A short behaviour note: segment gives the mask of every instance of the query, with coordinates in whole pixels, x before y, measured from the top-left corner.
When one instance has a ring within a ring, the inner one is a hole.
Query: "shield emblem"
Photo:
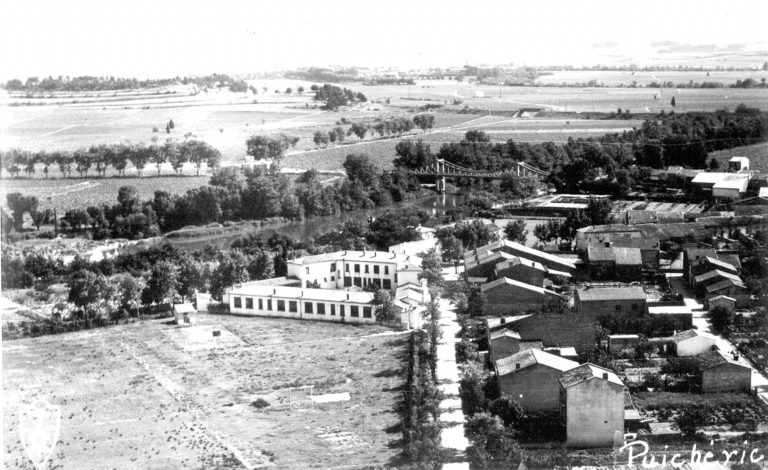
[[[52,455],[60,434],[61,416],[60,406],[52,405],[43,398],[39,398],[32,403],[20,406],[19,427],[20,440],[29,457],[37,470],[45,468],[48,460]]]

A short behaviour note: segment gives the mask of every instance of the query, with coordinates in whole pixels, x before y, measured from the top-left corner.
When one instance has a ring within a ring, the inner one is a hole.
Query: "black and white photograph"
[[[3,469],[44,470],[766,470],[768,442],[768,2],[761,0],[712,1],[402,1],[155,1],[39,0],[0,4],[0,289]]]

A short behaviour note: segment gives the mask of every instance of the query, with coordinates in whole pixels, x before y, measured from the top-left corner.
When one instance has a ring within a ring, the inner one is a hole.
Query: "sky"
[[[411,0],[367,1],[234,1],[228,0],[190,1],[163,0],[145,1],[37,0],[33,2],[4,2],[0,7],[0,79],[55,75],[107,75],[142,78],[213,73],[235,74],[328,65],[417,68],[488,64],[544,65],[553,64],[591,65],[626,58],[642,63],[655,49],[693,46],[705,50],[768,50],[768,0],[694,1],[677,0],[609,1],[538,0],[534,1],[492,0],[454,1]]]

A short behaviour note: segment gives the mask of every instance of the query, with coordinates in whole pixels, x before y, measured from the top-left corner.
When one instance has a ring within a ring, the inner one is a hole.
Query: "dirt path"
[[[464,425],[465,421],[459,396],[459,370],[456,362],[455,345],[459,340],[457,336],[460,329],[456,316],[455,308],[445,299],[440,299],[439,304],[441,313],[440,324],[442,335],[437,351],[438,358],[437,369],[438,386],[444,394],[444,398],[440,405],[440,416],[439,420],[443,426],[441,430],[441,447],[454,451],[458,457],[463,457],[469,443],[464,434]],[[455,469],[468,468],[468,464],[460,461],[457,467],[456,463],[445,465],[444,469]]]

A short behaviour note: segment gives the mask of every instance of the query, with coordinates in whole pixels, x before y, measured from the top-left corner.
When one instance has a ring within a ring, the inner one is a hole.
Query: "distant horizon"
[[[57,76],[109,76],[143,79],[223,73],[233,75],[256,74],[342,64],[352,67],[412,69],[459,67],[465,64],[511,64],[518,66],[645,66],[703,61],[726,68],[742,63],[768,61],[768,43],[762,22],[768,15],[768,1],[746,0],[728,3],[654,0],[622,8],[606,0],[576,6],[564,0],[544,0],[534,5],[488,0],[466,4],[393,0],[380,9],[370,12],[347,0],[318,4],[303,0],[285,4],[272,0],[257,3],[226,0],[197,4],[172,0],[160,3],[139,0],[126,4],[106,4],[92,0],[77,0],[63,4],[49,0],[27,4],[8,4],[0,17],[0,79]]]

